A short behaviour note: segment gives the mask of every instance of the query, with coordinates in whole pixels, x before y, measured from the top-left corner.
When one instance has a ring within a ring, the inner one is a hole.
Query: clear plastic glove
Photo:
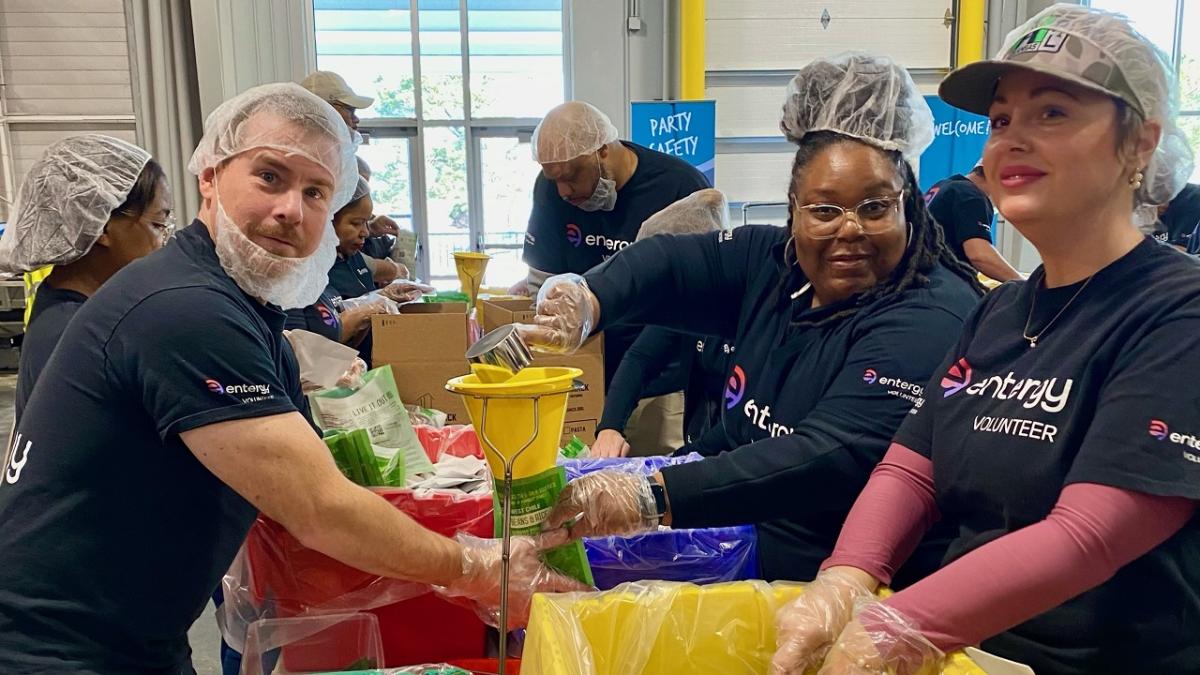
[[[455,538],[462,547],[462,576],[445,588],[435,587],[438,593],[451,598],[462,598],[468,600],[482,620],[493,626],[499,626],[502,542],[497,539],[483,539],[460,533]],[[531,601],[534,594],[594,590],[584,584],[555,572],[541,561],[535,541],[528,537],[512,537],[510,552],[509,609],[508,631],[525,626],[528,622]]]
[[[424,284],[404,279],[398,279],[377,291],[383,296],[401,304],[414,301],[420,298],[423,294],[437,292],[434,287]]]
[[[771,662],[771,675],[801,675],[807,668],[819,666],[846,625],[853,619],[857,601],[873,597],[870,590],[851,574],[834,567],[820,573],[798,598],[780,610],[776,616],[778,648]]]
[[[356,357],[353,363],[341,376],[336,383],[338,387],[356,390],[360,389],[363,385],[363,376],[367,371],[367,365],[363,359]]]
[[[518,326],[518,331],[532,349],[549,353],[575,353],[590,334],[599,318],[599,301],[587,287],[582,276],[575,274],[562,274],[548,278],[538,293],[536,305],[537,314],[532,325],[526,324]]]
[[[376,215],[368,221],[368,229],[373,236],[389,235],[397,236],[400,231],[398,224],[391,218],[385,215]]]
[[[611,471],[600,471],[579,478],[567,484],[561,493],[544,526],[550,532],[543,537],[542,546],[557,545],[583,537],[630,535],[657,528],[660,520],[655,515],[655,501],[645,476]]]
[[[599,432],[595,442],[590,449],[590,456],[604,458],[620,458],[627,457],[631,449],[625,437],[618,431],[611,429],[606,429]]]
[[[399,308],[397,302],[385,296],[380,292],[371,292],[359,297],[341,300],[342,312],[356,311],[366,314],[399,314]]]
[[[941,670],[944,654],[921,634],[914,623],[886,604],[876,601],[872,601],[860,609],[855,619],[846,626],[829,653],[818,675],[937,675]]]

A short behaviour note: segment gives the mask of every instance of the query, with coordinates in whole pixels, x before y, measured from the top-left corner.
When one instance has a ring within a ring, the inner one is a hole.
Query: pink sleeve
[[[944,651],[978,643],[1055,607],[1111,578],[1121,567],[1152,550],[1181,529],[1193,515],[1197,504],[1188,498],[1158,496],[1091,483],[1067,485],[1048,518],[983,545],[885,602],[913,621],[927,638]]]
[[[840,565],[852,566],[867,572],[884,584],[889,584],[897,568],[910,556],[921,539],[939,516],[934,498],[932,464],[929,459],[902,445],[893,443],[884,458],[873,471],[869,481],[855,503],[847,518],[832,554],[822,565],[822,569]]]

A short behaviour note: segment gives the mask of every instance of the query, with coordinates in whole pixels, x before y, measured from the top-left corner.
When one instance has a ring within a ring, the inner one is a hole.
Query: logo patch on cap
[[[1066,42],[1069,35],[1063,32],[1045,28],[1041,28],[1028,34],[1012,46],[1009,56],[1033,52],[1058,53]]]

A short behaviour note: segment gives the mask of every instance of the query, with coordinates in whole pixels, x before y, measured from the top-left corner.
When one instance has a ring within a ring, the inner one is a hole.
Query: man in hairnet
[[[500,547],[492,541],[447,539],[425,530],[377,495],[343,478],[325,445],[306,421],[295,359],[281,335],[287,309],[311,304],[324,287],[337,242],[329,215],[349,199],[357,179],[352,137],[333,109],[294,83],[258,86],[224,103],[211,114],[189,168],[198,178],[202,204],[197,218],[162,251],[120,272],[76,313],[27,405],[4,466],[0,499],[0,669],[4,673],[192,673],[187,633],[232,560],[258,511],[279,522],[307,546],[360,570],[431,584],[489,607],[498,604]],[[539,564],[530,540],[518,540],[513,553],[513,588],[518,620],[532,592],[571,586]]]
[[[634,242],[642,223],[664,208],[698,190],[711,187],[699,171],[681,159],[618,138],[618,131],[604,113],[584,101],[569,101],[549,111],[534,131],[531,144],[533,157],[543,168],[534,185],[532,209],[524,245],[523,258],[530,268],[528,290],[534,296],[545,279],[554,274],[586,272]],[[614,325],[605,332],[605,382],[610,382],[621,360],[640,332],[640,327]],[[674,394],[672,402],[644,402],[643,406],[665,407],[677,411],[682,410],[682,397]],[[651,414],[640,419],[652,435],[660,435],[653,429],[662,423],[662,417]],[[678,433],[666,443],[683,440]]]
[[[626,353],[606,392],[603,413],[597,427],[597,440],[591,447],[592,457],[625,457],[638,445],[638,454],[671,454],[680,449],[678,445],[656,447],[653,440],[629,435],[628,429],[638,429],[636,414],[646,415],[648,408],[637,409],[638,401],[684,390],[682,415],[663,414],[664,421],[683,429],[682,439],[689,451],[707,452],[702,437],[720,422],[720,412],[734,341],[716,336],[681,332],[654,325],[646,327]],[[719,190],[709,188],[695,192],[654,215],[643,224],[637,236],[638,241],[657,235],[677,235],[714,232],[729,229],[727,200]]]

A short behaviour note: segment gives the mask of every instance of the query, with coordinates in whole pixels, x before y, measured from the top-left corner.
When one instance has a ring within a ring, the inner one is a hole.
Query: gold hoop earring
[[[1143,186],[1144,176],[1143,170],[1138,169],[1129,180],[1129,184],[1133,191],[1137,191]]]

